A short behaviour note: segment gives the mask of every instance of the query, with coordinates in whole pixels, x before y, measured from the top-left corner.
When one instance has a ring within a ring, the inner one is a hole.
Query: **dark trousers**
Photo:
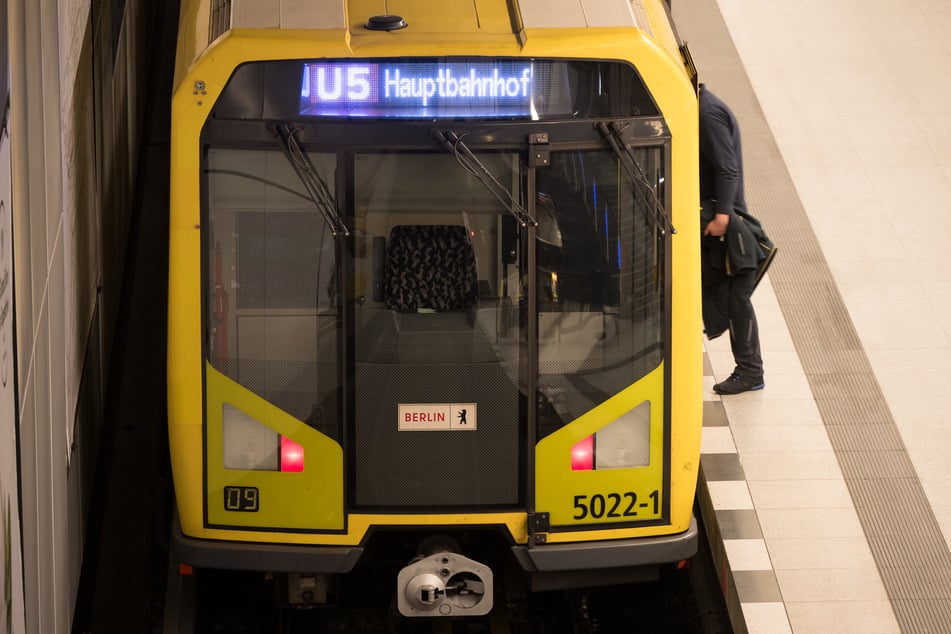
[[[745,376],[759,377],[763,375],[763,367],[757,322],[751,299],[755,283],[756,270],[751,270],[731,276],[721,269],[711,266],[705,261],[702,266],[702,302],[704,329],[709,338],[714,338],[728,329],[735,363],[735,373]]]

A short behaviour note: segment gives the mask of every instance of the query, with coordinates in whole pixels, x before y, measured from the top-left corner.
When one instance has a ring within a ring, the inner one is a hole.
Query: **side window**
[[[336,420],[337,368],[337,298],[335,262],[336,244],[326,221],[304,193],[302,185],[282,153],[274,151],[213,149],[208,154],[208,240],[206,266],[207,355],[211,364],[232,380],[294,416],[319,428],[322,421]],[[316,168],[324,171],[332,182],[334,156],[313,156]]]
[[[662,240],[644,207],[648,201],[625,176],[612,152],[590,151],[552,155],[552,168],[538,172],[539,228],[536,246],[539,301],[539,405],[540,437],[580,416],[647,374],[660,363],[664,355],[662,334],[664,318]],[[635,152],[644,172],[660,182],[661,149],[653,147]]]

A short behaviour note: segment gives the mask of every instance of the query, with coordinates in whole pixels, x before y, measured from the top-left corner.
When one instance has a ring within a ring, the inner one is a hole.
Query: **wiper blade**
[[[334,236],[340,235],[349,236],[350,232],[337,209],[335,200],[327,183],[321,178],[305,150],[300,145],[294,135],[302,128],[284,124],[276,127],[276,132],[282,143],[282,148],[289,162],[303,184],[309,198],[321,213]]]
[[[513,196],[510,190],[500,183],[455,132],[451,131],[442,132],[437,130],[433,133],[435,138],[449,151],[453,154],[459,164],[474,177],[517,219],[522,226],[538,226],[537,221],[528,212]]]
[[[672,235],[677,233],[665,209],[658,198],[655,190],[651,185],[640,165],[635,158],[632,148],[624,141],[622,134],[624,128],[617,120],[609,123],[601,122],[597,123],[597,128],[607,141],[618,158],[631,179],[639,188],[646,203],[645,214],[650,221],[663,233],[669,231]]]

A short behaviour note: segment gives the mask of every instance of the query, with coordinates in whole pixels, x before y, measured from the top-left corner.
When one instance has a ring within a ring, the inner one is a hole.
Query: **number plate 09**
[[[259,490],[255,487],[227,486],[224,489],[224,507],[226,511],[255,512],[259,511]]]

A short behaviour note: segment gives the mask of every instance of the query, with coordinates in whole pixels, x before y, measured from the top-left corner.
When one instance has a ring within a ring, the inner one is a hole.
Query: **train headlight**
[[[645,401],[600,430],[576,443],[571,449],[571,470],[576,471],[639,467],[650,465],[650,401]]]
[[[304,468],[304,448],[289,438],[282,436],[259,421],[228,403],[223,403],[222,410],[224,453],[224,465],[225,469],[278,471],[287,472],[302,472]]]

